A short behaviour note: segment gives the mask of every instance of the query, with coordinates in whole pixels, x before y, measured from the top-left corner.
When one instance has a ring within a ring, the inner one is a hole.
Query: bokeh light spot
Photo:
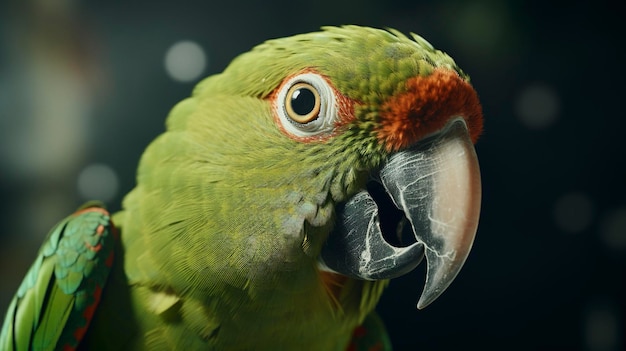
[[[168,49],[165,55],[165,69],[168,75],[173,79],[180,82],[189,82],[199,79],[207,65],[207,57],[201,46],[194,42],[186,40],[177,42]]]
[[[85,200],[99,200],[105,202],[112,200],[117,194],[119,183],[117,175],[109,166],[102,164],[92,164],[82,170],[78,177],[78,190],[81,197]]]
[[[609,300],[603,299],[599,299],[591,302],[587,308],[584,320],[584,336],[586,345],[588,350],[597,351],[608,351],[621,349],[619,345],[623,343],[620,336],[622,329],[621,322],[617,312],[619,308]]]
[[[550,127],[556,120],[558,116],[560,108],[560,102],[557,93],[551,88],[543,84],[535,84],[529,86],[522,90],[517,98],[515,105],[515,113],[524,125],[533,129],[544,129]]]
[[[626,207],[622,207],[611,211],[604,216],[601,225],[601,238],[608,247],[615,250],[626,250]]]
[[[585,195],[581,193],[571,193],[563,196],[556,201],[554,208],[554,219],[558,228],[563,231],[569,233],[577,233],[586,229],[591,222],[593,215],[593,205],[590,199]]]

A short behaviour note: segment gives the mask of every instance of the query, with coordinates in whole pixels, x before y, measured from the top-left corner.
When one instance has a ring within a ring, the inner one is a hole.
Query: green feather
[[[392,96],[403,92],[407,78],[428,75],[437,67],[447,67],[465,77],[451,58],[421,39],[414,40],[400,33],[353,26],[346,26],[267,42],[238,57],[221,73],[205,79],[195,88],[192,96],[174,107],[167,120],[167,130],[148,147],[140,162],[136,188],[124,199],[124,212],[118,215],[127,254],[135,258],[125,266],[130,283],[150,287],[140,300],[152,301],[166,288],[180,298],[179,325],[164,322],[144,323],[151,343],[172,345],[177,339],[218,348],[236,342],[240,348],[264,349],[276,344],[285,347],[317,342],[319,349],[334,349],[348,341],[352,329],[372,311],[387,282],[347,281],[336,306],[321,283],[316,266],[316,257],[333,225],[335,205],[364,187],[369,171],[380,166],[388,155],[376,136],[380,105]],[[357,102],[354,121],[324,142],[301,143],[288,137],[278,129],[272,114],[271,95],[288,76],[311,69],[323,74],[341,94]],[[329,340],[320,341],[311,330],[326,334]],[[276,324],[261,321],[261,314],[268,321],[290,321]],[[198,307],[200,312],[189,313],[189,305]],[[239,333],[256,336],[252,338],[240,338]]]
[[[109,218],[103,210],[98,209],[81,213],[68,217],[55,226],[46,239],[35,261],[29,270],[9,308],[0,337],[0,344],[3,350],[55,350],[68,346],[75,347],[79,341],[74,334],[76,330],[87,326],[88,322],[84,314],[86,308],[96,302],[94,295],[97,286],[102,287],[106,280],[109,268],[105,262],[112,250],[113,240]],[[87,249],[86,243],[93,247],[98,246],[99,250]]]

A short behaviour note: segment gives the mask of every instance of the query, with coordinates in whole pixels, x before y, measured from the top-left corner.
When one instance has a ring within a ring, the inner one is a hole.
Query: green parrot
[[[389,280],[411,271],[426,257],[426,282],[416,307],[425,308],[445,290],[465,263],[477,229],[481,196],[480,174],[474,144],[482,130],[482,108],[467,75],[448,56],[417,35],[357,26],[341,26],[266,42],[234,59],[223,72],[206,78],[196,86],[191,97],[174,106],[167,119],[166,130],[148,146],[139,163],[136,187],[125,197],[121,211],[111,215],[100,203],[88,203],[53,228],[9,306],[0,337],[1,350],[196,350],[390,350],[390,341],[374,309]]]

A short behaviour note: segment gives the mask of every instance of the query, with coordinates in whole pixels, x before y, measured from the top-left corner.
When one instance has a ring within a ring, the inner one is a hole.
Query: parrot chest
[[[166,296],[146,288],[136,288],[132,293],[134,302],[139,305],[135,311],[140,324],[137,345],[149,345],[148,349],[158,349],[157,345],[167,345],[166,349],[254,350],[345,350],[353,330],[359,324],[358,317],[330,308],[324,296],[313,291],[286,292],[279,289],[254,292],[255,296],[250,296],[251,292],[232,289],[212,298],[179,297]],[[154,310],[154,303],[158,299],[162,304],[158,310]]]

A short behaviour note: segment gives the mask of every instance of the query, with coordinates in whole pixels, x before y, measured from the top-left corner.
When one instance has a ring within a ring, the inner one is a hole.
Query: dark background
[[[100,197],[115,211],[125,193],[133,187],[136,164],[146,145],[164,129],[164,119],[172,106],[188,95],[200,76],[185,83],[173,80],[164,67],[166,52],[177,42],[190,39],[203,49],[207,59],[201,77],[221,71],[232,58],[264,40],[317,30],[322,25],[358,24],[416,32],[452,56],[471,77],[483,103],[486,127],[477,149],[483,176],[483,209],[475,246],[461,274],[441,298],[421,312],[415,308],[424,278],[423,268],[392,282],[378,307],[397,350],[491,349],[496,350],[619,350],[625,348],[626,200],[624,83],[623,11],[609,2],[477,1],[301,0],[231,1],[28,1],[4,2],[0,11],[0,218],[0,311],[4,311],[49,228],[88,198]]]

